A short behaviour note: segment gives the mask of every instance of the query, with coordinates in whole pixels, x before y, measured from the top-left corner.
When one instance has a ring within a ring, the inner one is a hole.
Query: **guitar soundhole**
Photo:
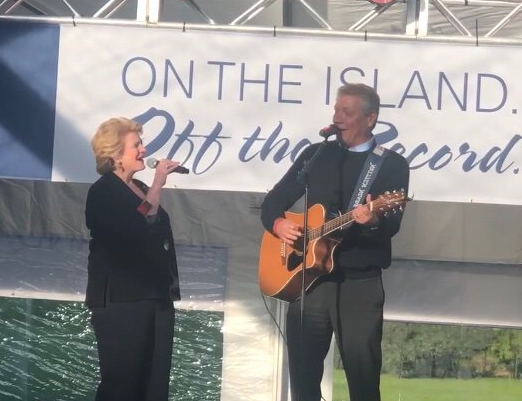
[[[292,271],[301,265],[302,261],[302,254],[301,252],[299,256],[295,251],[290,253],[289,258],[288,256],[287,269],[288,271]]]
[[[298,255],[302,254],[303,247],[304,243],[302,235],[301,237],[300,237],[296,240],[292,246],[292,249],[295,251],[293,252],[298,254]]]
[[[292,251],[289,255],[288,257],[287,268],[288,271],[292,271],[301,265],[303,256],[302,250],[303,248],[303,237],[299,237],[292,246]]]

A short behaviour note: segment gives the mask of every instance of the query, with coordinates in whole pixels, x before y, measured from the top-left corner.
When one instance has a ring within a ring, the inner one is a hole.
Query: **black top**
[[[343,239],[336,249],[334,261],[336,267],[334,277],[360,278],[373,277],[381,274],[381,269],[389,267],[391,260],[391,237],[398,232],[403,213],[389,213],[387,217],[381,216],[379,226],[371,228],[356,224],[335,234]],[[320,203],[329,213],[340,212],[345,213],[349,211],[348,206],[363,167],[370,150],[363,152],[353,152],[341,147],[337,141],[328,142],[315,161],[308,176],[308,207]],[[320,144],[313,144],[304,150],[288,171],[263,200],[261,218],[266,230],[272,231],[274,221],[279,217],[284,217],[284,213],[304,194],[304,187],[297,179],[297,175],[306,160],[310,159]],[[392,151],[387,151],[380,169],[369,192],[373,199],[387,191],[400,190],[408,191],[409,175],[409,166],[403,157]]]
[[[124,182],[113,173],[109,172],[101,176],[89,189],[86,204],[86,224],[90,231],[92,238],[89,245],[88,270],[88,279],[85,302],[88,307],[102,307],[108,302],[121,302],[151,299],[172,301],[180,299],[178,273],[174,243],[168,214],[160,205],[156,221],[150,223],[137,209],[142,201]],[[146,193],[147,186],[139,180],[133,180],[136,185]]]

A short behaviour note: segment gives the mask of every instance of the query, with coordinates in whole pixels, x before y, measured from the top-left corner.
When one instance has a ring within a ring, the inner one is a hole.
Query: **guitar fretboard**
[[[340,228],[352,223],[355,219],[353,217],[353,210],[326,222],[322,225],[313,229],[308,230],[308,239],[311,241],[322,237],[335,231]],[[385,194],[380,196],[376,199],[367,204],[369,210],[380,214],[397,207],[401,207],[405,201],[405,196],[404,191],[393,191],[395,192]]]
[[[351,211],[326,222],[322,225],[308,231],[308,236],[309,240],[314,240],[322,237],[337,230],[338,229],[347,225],[354,221]]]

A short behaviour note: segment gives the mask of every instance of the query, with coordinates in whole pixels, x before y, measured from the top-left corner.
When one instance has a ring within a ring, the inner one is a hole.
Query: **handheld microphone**
[[[154,158],[150,158],[148,159],[147,159],[146,163],[149,168],[154,169],[156,168],[159,162],[160,161]],[[180,165],[181,166],[177,166],[172,172],[174,172],[182,174],[188,174],[190,170],[187,168]]]
[[[319,135],[324,138],[326,139],[333,135],[337,135],[341,133],[341,130],[335,124],[331,124],[331,125],[324,128],[319,131]]]

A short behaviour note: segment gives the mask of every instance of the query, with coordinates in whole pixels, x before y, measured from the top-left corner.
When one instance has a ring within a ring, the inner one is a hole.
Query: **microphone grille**
[[[148,158],[146,162],[147,166],[152,169],[156,168],[157,164],[158,164],[158,160],[154,158]]]
[[[320,130],[319,135],[324,138],[327,138],[331,136],[332,135],[338,135],[341,131],[337,125],[336,124],[332,124]]]

